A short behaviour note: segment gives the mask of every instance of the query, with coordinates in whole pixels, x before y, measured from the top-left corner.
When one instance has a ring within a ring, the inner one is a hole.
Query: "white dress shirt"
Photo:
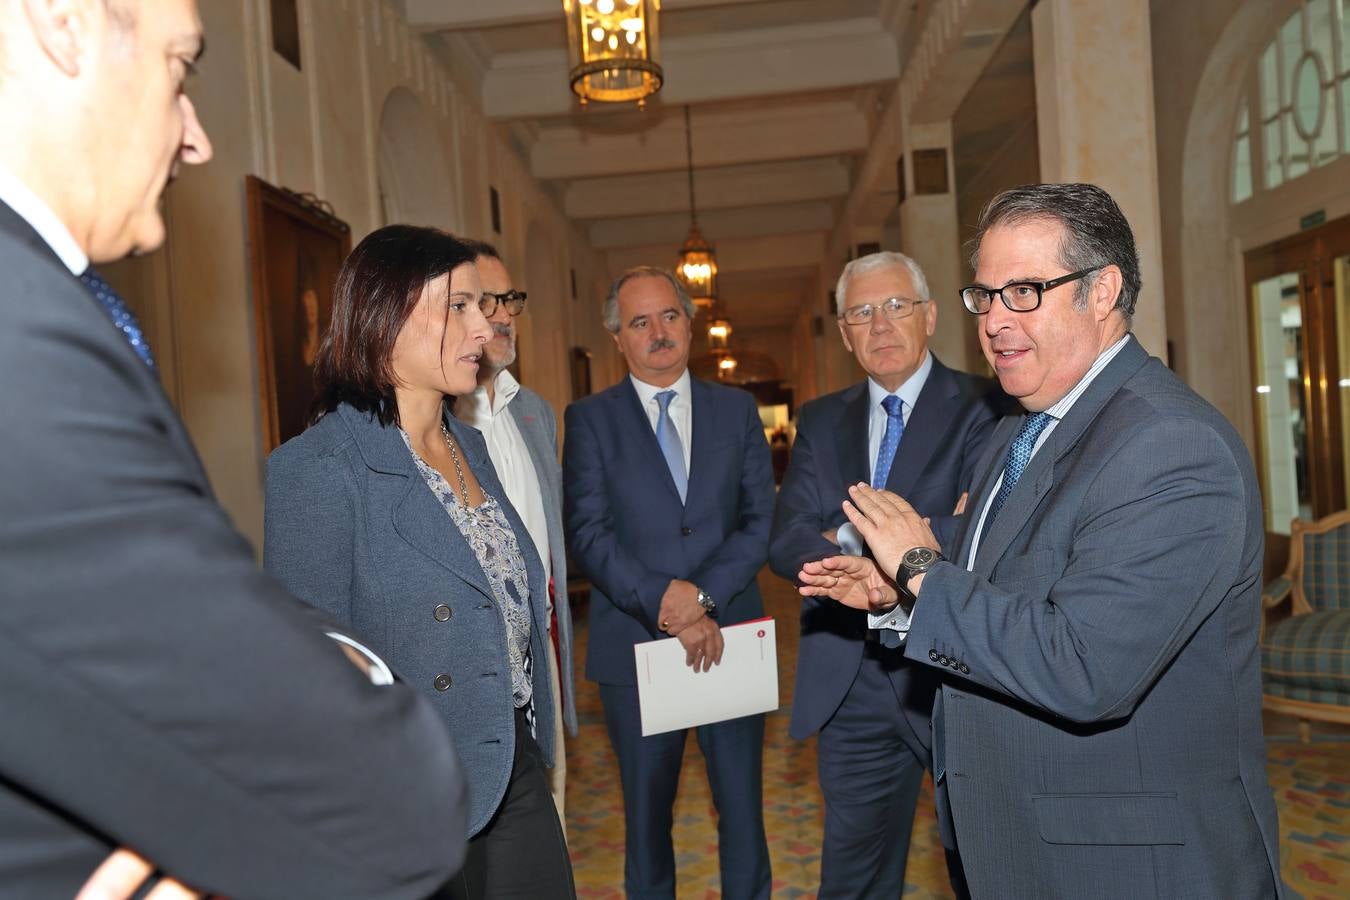
[[[907,425],[918,398],[932,369],[932,354],[925,350],[923,361],[912,375],[893,392],[888,392],[872,378],[868,379],[870,410],[868,422],[868,448],[869,484],[874,478],[877,458],[884,436],[889,417],[881,403],[890,394],[900,397],[902,409],[902,422]]]
[[[89,266],[89,259],[66,227],[46,203],[35,194],[24,184],[2,167],[0,167],[0,200],[28,223],[74,275],[81,276]]]
[[[1095,379],[1123,348],[1130,337],[1128,333],[1100,354],[1089,369],[1068,393],[1045,411],[1051,418],[1038,436],[1032,452],[1032,459],[1045,443],[1050,434]],[[922,605],[917,603],[909,615],[900,607],[880,616],[869,615],[869,626],[875,628],[887,628],[900,632],[903,639],[909,629],[912,616]],[[973,570],[976,557],[989,507],[1001,487],[1003,476],[1001,471],[982,505],[969,553],[965,562],[965,569]]]
[[[477,429],[484,435],[490,457],[510,503],[518,513],[538,551],[546,574],[552,573],[547,521],[539,478],[523,436],[508,407],[520,390],[520,384],[508,370],[502,369],[493,381],[494,395],[489,403],[486,387],[480,384],[473,392],[457,398],[454,407],[456,417]]]
[[[660,402],[656,395],[667,390],[673,390],[675,394],[670,403],[669,414],[681,441],[686,473],[690,475],[692,429],[691,378],[687,368],[675,383],[666,388],[656,387],[640,380],[634,376],[629,376],[652,428],[655,434],[660,412]]]

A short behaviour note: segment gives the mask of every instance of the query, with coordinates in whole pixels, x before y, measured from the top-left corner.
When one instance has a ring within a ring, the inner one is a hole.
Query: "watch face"
[[[930,565],[936,560],[936,554],[932,549],[924,547],[918,547],[910,550],[904,556],[903,561],[906,566],[912,568],[922,568]]]

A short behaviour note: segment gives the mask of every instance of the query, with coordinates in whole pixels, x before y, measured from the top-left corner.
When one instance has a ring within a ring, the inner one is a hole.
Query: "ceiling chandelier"
[[[663,82],[663,70],[657,62],[659,0],[562,0],[567,20],[571,87],[584,107],[591,100],[599,102],[635,102],[644,109],[646,98],[660,90]]]
[[[686,139],[689,199],[691,226],[680,252],[676,269],[676,273],[690,298],[699,308],[711,308],[716,301],[717,266],[714,248],[704,239],[698,228],[694,184],[694,172],[692,160],[692,141],[689,108],[686,104],[684,111]]]

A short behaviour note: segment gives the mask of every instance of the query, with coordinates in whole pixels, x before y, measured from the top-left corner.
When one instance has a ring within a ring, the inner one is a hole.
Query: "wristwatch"
[[[704,610],[707,615],[711,618],[716,618],[717,614],[717,604],[707,592],[700,588],[697,595],[697,600]]]
[[[918,598],[908,589],[908,582],[913,576],[926,572],[937,562],[943,559],[942,555],[932,548],[920,546],[910,549],[902,556],[895,578],[897,589],[906,605],[912,605]]]

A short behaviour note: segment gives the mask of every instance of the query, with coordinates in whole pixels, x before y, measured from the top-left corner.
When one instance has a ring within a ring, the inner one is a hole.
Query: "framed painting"
[[[265,454],[305,429],[314,399],[314,363],[320,340],[330,325],[336,275],[351,247],[350,227],[335,216],[330,206],[309,195],[299,195],[249,175],[246,179],[253,303],[257,336],[258,382]]]

